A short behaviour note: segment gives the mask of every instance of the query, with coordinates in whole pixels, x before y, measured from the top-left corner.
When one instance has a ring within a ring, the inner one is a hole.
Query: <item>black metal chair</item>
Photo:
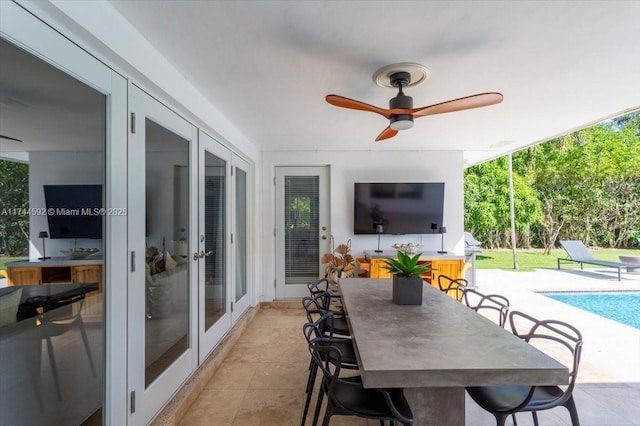
[[[570,382],[564,390],[559,386],[506,386],[468,387],[467,391],[473,400],[484,409],[492,413],[496,419],[497,425],[502,426],[509,415],[521,412],[531,412],[533,417],[534,425],[538,426],[537,412],[550,409],[558,406],[564,406],[569,412],[571,420],[573,426],[579,426],[578,415],[572,392],[574,388],[578,370],[583,342],[581,334],[576,328],[564,322],[555,320],[540,320],[518,311],[513,311],[509,316],[509,320],[513,333],[530,343],[537,341],[563,348],[571,358],[570,376]],[[517,330],[523,329],[522,323],[529,325],[528,331],[521,333]],[[521,323],[518,327],[515,322]]]
[[[384,389],[364,388],[360,376],[346,377],[341,377],[341,369],[345,367],[346,357],[343,349],[321,334],[321,321],[327,321],[330,313],[319,321],[315,323],[309,323],[304,326],[303,331],[309,345],[309,349],[315,366],[321,370],[323,377],[319,392],[312,424],[317,425],[325,393],[327,397],[327,403],[322,425],[328,425],[333,415],[357,416],[363,418],[380,420],[382,426],[387,419],[392,422],[397,421],[405,425],[413,425],[413,415],[401,389]]]
[[[335,312],[330,309],[331,298],[329,292],[319,292],[312,296],[307,296],[302,299],[302,303],[305,310],[308,322],[314,322],[326,313],[331,312],[334,316],[330,326],[332,335],[333,334],[345,337],[351,337],[351,335],[345,315],[341,312]]]
[[[317,297],[310,296],[303,298],[303,305],[309,322],[302,327],[305,332],[305,337],[310,338],[306,334],[307,329],[315,333],[313,338],[323,337],[328,342],[340,349],[343,357],[343,368],[353,370],[358,368],[353,341],[349,338],[341,337],[334,337],[334,333],[336,317],[333,313],[325,310],[320,307]],[[308,378],[305,390],[306,398],[302,416],[302,426],[304,426],[306,419],[317,374],[317,366],[312,359],[310,361]],[[319,293],[318,297],[323,298],[328,296],[323,293]],[[344,334],[344,330],[340,330],[343,336],[350,337],[350,332],[348,335]],[[343,317],[340,321],[344,321]],[[310,329],[310,324],[313,325]]]
[[[339,316],[344,314],[342,302],[342,296],[337,288],[332,288],[331,284],[327,278],[323,278],[317,281],[313,282],[306,283],[308,288],[311,296],[315,296],[321,293],[326,292],[330,293],[329,306],[331,311],[335,314]]]
[[[462,301],[464,289],[468,287],[468,283],[466,279],[460,278],[455,279],[444,275],[438,275],[438,286],[440,290],[448,295],[454,297],[457,301]]]
[[[475,311],[486,310],[493,311],[492,314],[497,315],[497,322],[501,327],[505,326],[507,320],[510,307],[510,301],[505,297],[498,294],[484,294],[474,289],[466,288],[463,291],[463,300],[466,306]]]
[[[91,352],[91,349],[83,320],[81,314],[85,299],[85,294],[75,294],[67,298],[59,298],[49,311],[45,312],[39,317],[40,325],[39,327],[42,339],[46,341],[47,351],[53,377],[59,399],[62,400],[62,396],[57,364],[52,339],[54,337],[62,335],[77,327],[81,336],[93,376],[96,377],[96,370]]]

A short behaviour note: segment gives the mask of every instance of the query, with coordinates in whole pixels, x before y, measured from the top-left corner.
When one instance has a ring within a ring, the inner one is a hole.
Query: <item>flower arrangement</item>
[[[350,253],[351,247],[351,240],[349,239],[346,244],[341,244],[336,247],[334,237],[331,235],[331,243],[332,251],[323,255],[321,259],[321,264],[326,265],[325,272],[325,277],[329,279],[344,277],[349,277],[353,276],[355,270],[354,259]]]

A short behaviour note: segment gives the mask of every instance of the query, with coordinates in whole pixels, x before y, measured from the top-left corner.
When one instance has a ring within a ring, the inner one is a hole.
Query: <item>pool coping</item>
[[[636,291],[640,291],[640,277],[617,282],[617,277],[608,279],[597,274],[567,274],[566,270],[544,269],[524,272],[497,270],[477,270],[478,291],[502,294],[511,300],[512,309],[526,312],[538,318],[554,318],[571,323],[581,331],[585,342],[578,383],[640,383],[640,363],[631,361],[640,359],[640,330],[635,328],[564,303],[545,296],[543,292]]]

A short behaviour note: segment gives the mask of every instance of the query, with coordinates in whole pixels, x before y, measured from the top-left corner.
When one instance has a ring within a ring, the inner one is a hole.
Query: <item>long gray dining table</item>
[[[424,284],[422,305],[397,305],[392,302],[392,279],[342,278],[340,284],[344,306],[354,342],[363,383],[366,388],[402,388],[414,414],[414,425],[434,425],[461,426],[465,425],[465,387],[495,385],[555,385],[568,383],[568,370],[565,366],[491,321],[435,288]]]

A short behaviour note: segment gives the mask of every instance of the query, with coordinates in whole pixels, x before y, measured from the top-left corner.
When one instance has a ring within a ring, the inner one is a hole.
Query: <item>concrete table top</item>
[[[568,383],[568,368],[432,286],[425,285],[423,289],[423,304],[419,306],[396,305],[392,301],[392,279],[348,278],[340,281],[344,304],[355,345],[364,387],[403,387],[419,424],[464,424],[464,387],[469,386],[502,385],[550,385]]]

